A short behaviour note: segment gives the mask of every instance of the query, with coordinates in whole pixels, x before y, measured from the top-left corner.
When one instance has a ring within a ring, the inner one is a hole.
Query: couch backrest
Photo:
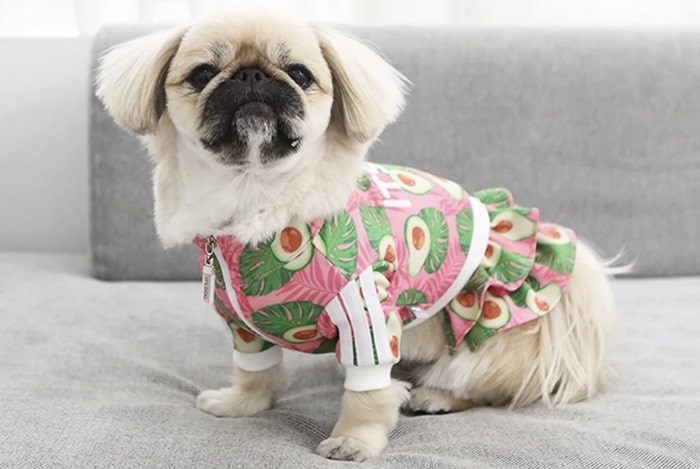
[[[636,275],[675,275],[700,274],[700,206],[696,192],[700,185],[700,32],[676,30],[545,30],[394,28],[343,28],[373,44],[414,83],[405,113],[370,151],[371,160],[411,165],[450,177],[469,190],[500,185],[510,188],[520,204],[539,207],[543,219],[569,225],[609,257],[625,249],[625,260],[636,260]],[[91,117],[91,224],[94,273],[104,279],[195,279],[198,275],[195,248],[188,247],[164,252],[159,245],[153,225],[149,164],[137,139],[116,127],[99,102],[93,98]],[[118,27],[103,30],[95,40],[94,55],[119,42],[151,31],[143,28]]]

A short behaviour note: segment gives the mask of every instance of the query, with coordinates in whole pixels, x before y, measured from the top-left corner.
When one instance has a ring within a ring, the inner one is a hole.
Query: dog
[[[272,14],[231,14],[209,19],[193,26],[142,37],[114,47],[100,59],[96,93],[118,125],[143,137],[154,164],[155,224],[164,247],[195,241],[202,248],[203,296],[225,318],[234,335],[234,386],[205,391],[197,397],[197,408],[216,416],[245,417],[270,408],[286,386],[279,345],[307,352],[335,352],[347,372],[340,416],[329,438],[318,444],[317,453],[331,459],[366,460],[383,452],[402,408],[411,413],[455,412],[482,405],[523,406],[539,400],[551,406],[587,399],[602,389],[611,374],[604,360],[608,335],[616,324],[610,277],[615,271],[569,229],[540,222],[538,210],[519,207],[505,189],[492,189],[469,194],[453,182],[415,169],[366,163],[368,149],[386,127],[397,119],[404,105],[408,81],[373,50],[345,34]]]

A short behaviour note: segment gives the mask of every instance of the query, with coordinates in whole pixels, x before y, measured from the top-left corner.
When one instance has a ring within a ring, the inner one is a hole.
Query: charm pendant
[[[215,286],[214,252],[216,244],[216,238],[210,235],[207,239],[205,254],[205,261],[202,270],[202,298],[205,303],[214,304]]]

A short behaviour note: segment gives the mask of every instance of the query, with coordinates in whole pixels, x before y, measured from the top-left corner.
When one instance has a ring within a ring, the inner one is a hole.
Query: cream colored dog
[[[309,221],[341,210],[361,174],[367,150],[383,129],[397,118],[404,104],[405,78],[369,48],[344,35],[286,18],[241,14],[220,16],[192,27],[137,39],[111,49],[101,60],[97,93],[120,126],[144,136],[154,162],[155,217],[158,232],[165,246],[188,243],[199,233],[232,235],[244,243],[260,243],[285,226],[293,216]],[[570,287],[556,309],[540,319],[495,336],[475,353],[462,346],[450,356],[437,317],[405,332],[401,343],[401,361],[396,370],[414,386],[396,380],[389,388],[367,392],[345,391],[339,420],[329,438],[318,445],[318,453],[328,458],[361,460],[381,454],[402,406],[414,411],[431,413],[457,411],[480,405],[525,405],[542,399],[546,404],[563,404],[588,398],[601,389],[607,375],[603,360],[607,333],[614,323],[614,308],[608,277],[610,270],[581,242]],[[216,416],[245,417],[269,408],[286,385],[279,365],[265,371],[251,372],[236,368],[233,387],[201,392],[197,400],[197,407]],[[231,78],[245,82],[266,79],[263,104],[247,102],[231,83]]]

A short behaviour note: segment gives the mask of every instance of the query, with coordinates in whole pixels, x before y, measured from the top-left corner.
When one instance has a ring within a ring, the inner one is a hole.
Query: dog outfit
[[[334,353],[346,370],[345,389],[360,391],[385,388],[390,384],[390,369],[400,358],[401,331],[440,314],[446,339],[453,352],[463,342],[473,351],[494,334],[528,322],[552,310],[568,286],[574,263],[576,242],[574,232],[559,225],[540,223],[538,209],[516,206],[509,191],[499,188],[468,194],[454,182],[408,167],[368,164],[344,210],[325,219],[290,223],[270,240],[256,245],[246,245],[229,236],[197,237],[195,242],[203,251],[201,262],[207,275],[211,271],[211,298],[216,310],[229,326],[234,336],[234,360],[240,368],[256,372],[273,366],[281,360],[281,347],[308,353]]]

